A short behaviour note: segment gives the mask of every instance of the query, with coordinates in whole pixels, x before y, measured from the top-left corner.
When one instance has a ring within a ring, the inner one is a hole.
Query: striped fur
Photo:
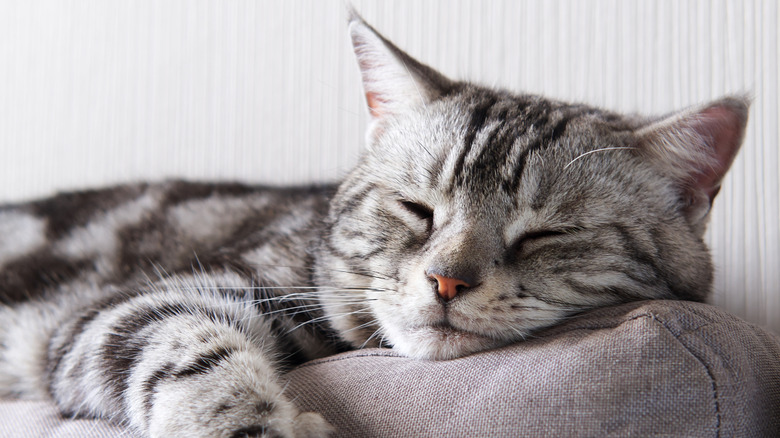
[[[735,96],[655,120],[625,116],[590,107],[452,81],[406,55],[352,13],[350,29],[372,117],[366,154],[339,186],[277,188],[179,182],[133,185],[69,194],[0,209],[0,396],[51,397],[66,415],[109,417],[147,436],[327,436],[331,427],[317,413],[301,413],[285,396],[279,378],[289,366],[349,348],[386,346],[418,358],[448,359],[517,341],[572,314],[591,308],[644,299],[704,299],[711,287],[712,267],[702,236],[710,204],[741,142],[747,117],[747,100]],[[442,298],[434,274],[463,282],[454,297]]]

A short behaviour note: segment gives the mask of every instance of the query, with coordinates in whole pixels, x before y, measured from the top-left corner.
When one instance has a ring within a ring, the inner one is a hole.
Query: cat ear
[[[387,115],[401,112],[407,108],[422,105],[440,96],[453,85],[451,81],[431,68],[420,63],[395,46],[364,21],[351,7],[349,13],[349,30],[360,70],[367,104],[371,115],[377,120]]]
[[[742,143],[746,127],[750,102],[747,97],[726,97],[701,107],[688,109],[651,123],[637,131],[641,143],[640,151],[658,164],[663,171],[679,181],[682,190],[685,213],[690,223],[697,225],[705,219],[713,201],[720,188],[720,183],[731,165]]]

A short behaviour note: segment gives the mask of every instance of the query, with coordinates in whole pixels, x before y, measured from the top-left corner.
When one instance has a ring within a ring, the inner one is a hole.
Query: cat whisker
[[[345,273],[349,274],[362,276],[370,278],[378,279],[383,280],[397,280],[397,279],[386,274],[374,271],[365,270],[364,272],[356,271],[352,271],[336,269],[329,269],[329,271],[336,272]]]
[[[269,287],[265,286],[207,286],[198,285],[194,286],[172,285],[163,284],[160,286],[165,286],[178,289],[224,290],[238,290],[244,291],[253,290],[311,290],[311,293],[327,293],[335,291],[375,291],[380,292],[389,291],[391,289],[366,287],[327,287],[305,286],[273,286]],[[286,295],[292,295],[292,293]]]
[[[338,301],[333,303],[313,302],[306,302],[302,303],[298,300],[297,306],[286,306],[280,310],[308,307],[313,308],[320,308],[324,309],[332,307],[349,305],[354,306],[360,306],[365,307],[367,300],[353,300],[351,301]],[[251,300],[246,302],[247,304],[260,305],[274,302],[278,303],[285,302],[281,300]],[[288,300],[292,303],[296,300]]]
[[[345,273],[379,279],[390,280],[397,280],[396,278],[380,272],[366,269],[362,269],[359,271],[355,271],[333,268],[323,269],[323,270],[333,272]],[[277,264],[258,264],[255,266],[262,267],[282,268],[291,269],[296,269],[313,271],[317,268],[310,266],[276,265]]]
[[[378,335],[382,332],[382,328],[380,324],[378,319],[371,320],[371,324],[375,324],[378,326],[377,327],[370,336],[368,336],[366,340],[361,344],[359,348],[365,348],[368,343]],[[361,325],[361,327],[366,326],[368,323]],[[381,339],[379,343],[381,346]]]
[[[527,339],[527,335],[528,335],[527,331],[522,330],[515,327],[510,326],[509,328],[516,333],[519,338],[524,341]]]
[[[291,315],[296,315],[302,313],[308,312],[311,310],[320,310],[326,307],[318,303],[318,304],[301,305],[297,306],[287,307],[282,308],[266,312],[262,312],[263,315],[270,315],[282,313],[286,313],[290,312]]]
[[[366,299],[369,297],[357,296],[352,292],[359,291],[368,292],[379,291],[375,289],[346,289],[332,288],[334,289],[322,290],[316,290],[305,292],[292,292],[287,294],[264,297],[262,299],[281,300],[292,300],[304,298],[313,298],[326,297],[330,300],[361,300]],[[338,292],[349,292],[349,294],[343,295],[333,295]]]
[[[572,164],[581,158],[594,153],[599,152],[613,150],[630,150],[637,149],[634,147],[607,147],[605,148],[601,148],[586,152],[581,154],[568,163],[564,168],[564,170],[568,169]]]
[[[383,333],[382,334],[380,337],[379,345],[385,347],[390,347],[390,344],[386,342],[386,335],[387,334]]]
[[[351,328],[343,331],[345,333],[350,331],[357,330],[370,326],[377,324],[379,321],[378,317],[373,319],[367,322]]]
[[[529,310],[545,312],[575,312],[583,309],[574,308],[561,305],[562,306],[550,307],[530,307],[526,309]],[[566,303],[561,302],[562,305]]]
[[[372,313],[368,308],[363,310],[358,310],[349,312],[337,313],[333,314],[310,319],[299,324],[288,331],[291,332],[296,330],[306,325],[316,323],[323,321],[329,320],[335,317],[342,317],[351,315],[366,314],[370,314]]]

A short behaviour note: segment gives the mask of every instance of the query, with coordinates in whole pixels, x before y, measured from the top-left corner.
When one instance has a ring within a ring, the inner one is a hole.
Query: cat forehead
[[[499,188],[510,193],[516,193],[523,179],[529,177],[538,179],[543,172],[559,173],[580,155],[596,148],[620,146],[621,132],[627,131],[626,123],[619,117],[587,106],[566,104],[535,96],[467,90],[411,110],[387,124],[375,141],[371,152],[381,163],[379,170],[390,178],[397,177],[403,185],[438,187],[449,185],[462,188],[469,186],[475,190],[492,190]],[[609,167],[609,163],[600,158],[598,166]],[[528,172],[530,166],[536,172]]]
[[[587,140],[596,137],[609,137],[618,132],[627,132],[631,130],[631,120],[619,115],[588,106],[561,102],[534,95],[517,95],[480,88],[464,87],[465,91],[450,94],[431,102],[411,108],[388,122],[377,137],[376,142],[384,145],[379,151],[393,151],[397,147],[410,146],[404,139],[438,146],[449,152],[461,143],[470,151],[477,149],[493,155],[506,155],[513,152],[519,153],[543,150],[564,137],[570,137],[570,141],[560,147],[575,146],[577,139]],[[506,144],[528,141],[526,149],[519,145],[514,150],[505,148]]]

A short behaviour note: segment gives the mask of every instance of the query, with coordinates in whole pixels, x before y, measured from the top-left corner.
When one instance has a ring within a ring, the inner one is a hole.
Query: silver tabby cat
[[[712,265],[702,237],[712,201],[741,143],[749,105],[745,97],[730,97],[661,118],[628,117],[595,108],[453,81],[407,56],[352,12],[350,31],[372,120],[367,149],[357,166],[338,186],[277,188],[179,182],[133,185],[69,194],[0,208],[0,396],[52,399],[65,415],[108,418],[126,425],[142,436],[175,437],[328,436],[333,430],[319,413],[301,413],[283,392],[283,372],[298,363],[353,348],[385,346],[419,359],[449,359],[515,342],[576,312],[646,298],[704,300],[711,286]]]

